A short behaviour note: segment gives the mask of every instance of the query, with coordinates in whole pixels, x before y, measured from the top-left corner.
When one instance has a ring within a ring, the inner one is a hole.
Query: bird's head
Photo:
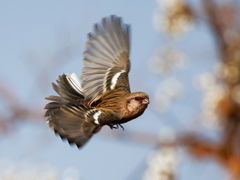
[[[127,95],[126,100],[126,108],[128,112],[128,116],[131,117],[135,118],[141,115],[145,110],[150,102],[149,101],[149,96],[145,93],[141,92],[137,92],[135,93],[131,93]]]

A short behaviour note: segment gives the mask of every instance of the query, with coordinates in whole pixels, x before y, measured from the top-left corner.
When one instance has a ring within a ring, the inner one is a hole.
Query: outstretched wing
[[[83,58],[84,67],[82,71],[81,79],[82,81],[83,93],[86,99],[91,104],[99,99],[103,93],[104,93],[120,86],[124,88],[126,92],[130,92],[129,84],[128,79],[128,73],[130,69],[129,53],[130,49],[130,45],[129,32],[130,26],[121,22],[121,18],[113,15],[107,18],[103,18],[101,24],[94,24],[94,32],[88,34],[88,40],[86,43],[86,49],[84,53],[84,60]]]
[[[52,130],[56,133],[60,135],[60,138],[67,139],[70,144],[76,144],[79,148],[86,143],[91,137],[94,133],[98,132],[102,127],[98,124],[94,123],[94,118],[90,118],[86,119],[85,114],[89,114],[89,112],[93,112],[92,108],[80,103],[85,98],[82,94],[82,89],[78,80],[75,74],[70,75],[64,74],[57,79],[58,85],[53,83],[53,87],[55,91],[60,95],[58,96],[52,96],[46,97],[46,99],[52,101],[45,106],[46,111],[45,115],[48,119],[47,123]]]

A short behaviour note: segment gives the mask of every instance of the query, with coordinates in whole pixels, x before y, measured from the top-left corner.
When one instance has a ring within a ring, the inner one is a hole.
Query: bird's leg
[[[118,129],[119,128],[118,125],[109,124],[108,126],[112,129]]]
[[[124,132],[124,127],[120,124],[114,124],[116,125],[111,124],[107,125],[112,129],[118,129],[119,127],[120,126],[123,130]]]
[[[108,126],[112,129],[113,129],[113,125],[109,124]]]

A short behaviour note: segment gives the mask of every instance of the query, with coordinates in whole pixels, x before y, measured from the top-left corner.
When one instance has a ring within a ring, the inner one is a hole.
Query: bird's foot
[[[116,125],[111,124],[107,125],[112,129],[118,129],[119,127],[116,123]]]
[[[124,132],[124,127],[120,124],[119,125],[122,129]]]
[[[124,127],[120,124],[114,124],[116,125],[109,124],[111,125],[107,125],[112,129],[118,129],[119,127],[120,126],[123,130],[124,132]]]

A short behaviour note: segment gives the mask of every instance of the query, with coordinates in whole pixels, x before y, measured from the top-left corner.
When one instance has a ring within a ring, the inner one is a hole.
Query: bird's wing
[[[48,109],[48,110],[45,115],[45,116],[49,117],[47,122],[51,129],[56,133],[63,139],[67,139],[70,145],[71,144],[76,144],[78,148],[82,147],[91,137],[94,133],[98,132],[101,128],[102,127],[92,122],[90,122],[86,121],[84,115],[87,109],[83,107],[79,106],[62,106],[59,108]]]
[[[103,18],[101,24],[94,24],[94,32],[88,34],[88,40],[86,43],[86,49],[84,53],[84,57],[83,61],[84,65],[81,77],[84,97],[91,103],[94,102],[100,98],[102,94],[106,92],[114,89],[120,86],[124,88],[126,92],[130,92],[128,77],[128,73],[130,69],[129,53],[130,49],[130,31],[129,33],[130,26],[122,23],[121,18],[113,15],[107,18]]]
[[[77,77],[74,74],[70,75],[64,74],[57,79],[58,85],[53,83],[53,89],[61,96],[50,96],[45,99],[52,101],[45,106],[46,111],[45,115],[48,119],[48,124],[55,133],[59,134],[62,139],[67,139],[70,144],[76,144],[79,148],[88,141],[94,133],[98,132],[102,127],[98,124],[94,123],[94,118],[90,119],[89,117],[86,121],[85,114],[90,114],[87,112],[93,111],[92,108],[85,105],[81,103],[84,98],[80,84],[75,77]]]

